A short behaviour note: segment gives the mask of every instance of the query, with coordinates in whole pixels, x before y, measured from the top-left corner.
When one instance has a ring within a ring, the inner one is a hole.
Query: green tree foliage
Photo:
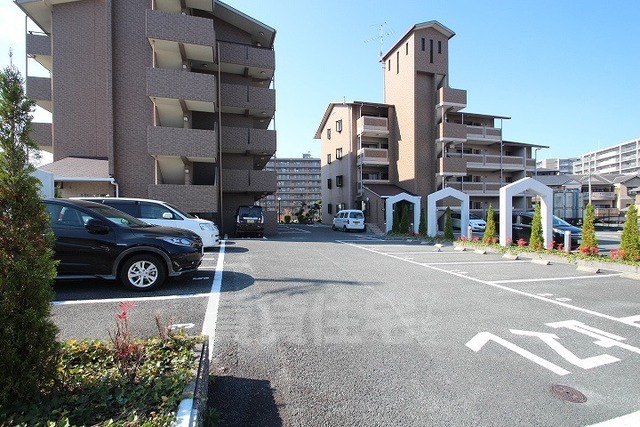
[[[638,260],[640,257],[640,242],[638,234],[638,219],[636,206],[632,204],[626,214],[625,221],[621,237],[621,244],[620,249],[622,252],[622,258],[626,260]]]
[[[494,215],[494,211],[492,205],[490,204],[487,211],[486,221],[486,225],[482,240],[486,244],[492,244],[494,238],[496,234],[496,225]]]
[[[406,206],[402,206],[401,211],[401,218],[399,226],[399,232],[403,234],[408,234],[409,232],[409,225],[408,210]]]
[[[419,229],[419,233],[421,236],[425,236],[427,232],[426,216],[426,212],[424,208],[421,209],[420,220]]]
[[[530,242],[529,243],[529,247],[535,250],[539,250],[544,248],[544,241],[542,225],[542,221],[541,208],[540,203],[536,203],[534,214],[532,221]]]
[[[447,207],[445,213],[444,235],[445,240],[453,240],[454,236],[453,232],[453,228],[451,215],[451,211],[450,207]]]
[[[589,203],[586,208],[585,213],[584,219],[582,227],[582,241],[580,247],[581,252],[591,252],[593,248],[598,248],[598,242],[596,236],[594,222],[595,224],[595,215],[593,206]]]
[[[394,233],[399,233],[400,231],[400,218],[402,214],[402,209],[400,204],[396,204],[395,206],[393,218],[392,231]]]
[[[0,364],[2,371],[0,378],[0,409],[9,401],[30,401],[50,383],[55,374],[56,359],[59,346],[55,339],[58,330],[51,320],[52,283],[56,273],[56,265],[52,257],[53,236],[48,224],[48,214],[38,194],[39,181],[30,174],[35,169],[29,162],[29,156],[37,153],[37,144],[29,138],[34,102],[25,98],[21,75],[14,67],[10,66],[0,72],[0,312],[2,316],[2,326],[0,330]]]

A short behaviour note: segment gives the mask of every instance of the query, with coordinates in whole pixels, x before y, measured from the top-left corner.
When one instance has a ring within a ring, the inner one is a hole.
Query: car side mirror
[[[172,213],[170,212],[163,212],[162,214],[162,218],[165,219],[174,219],[174,217]]]
[[[109,226],[102,221],[93,217],[92,219],[89,219],[85,225],[85,227],[90,233],[99,234],[107,234],[110,230]]]

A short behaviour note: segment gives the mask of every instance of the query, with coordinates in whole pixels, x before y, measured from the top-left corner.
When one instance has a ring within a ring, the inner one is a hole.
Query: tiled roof
[[[408,194],[412,196],[416,196],[414,194],[392,184],[369,184],[364,187],[382,198],[394,196],[399,194],[404,193]]]
[[[104,159],[85,158],[73,157],[68,157],[42,166],[38,169],[53,173],[55,180],[61,180],[61,178],[90,179],[104,179],[106,180],[110,178],[109,171],[109,165],[108,160]]]

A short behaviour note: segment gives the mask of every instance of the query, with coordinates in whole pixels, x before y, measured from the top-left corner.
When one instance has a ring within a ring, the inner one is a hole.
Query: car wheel
[[[344,224],[342,231],[344,232],[348,232],[347,226],[345,225]]]
[[[142,254],[140,255],[135,255],[124,263],[121,269],[121,280],[124,285],[129,288],[136,291],[145,291],[154,289],[161,285],[165,280],[167,275],[166,271],[166,267],[161,259],[154,255]]]
[[[332,230],[335,231],[336,229],[336,228],[335,224],[332,224]]]

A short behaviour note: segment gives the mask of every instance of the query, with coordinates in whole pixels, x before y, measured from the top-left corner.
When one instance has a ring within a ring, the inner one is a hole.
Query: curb
[[[204,426],[208,395],[209,370],[208,347],[208,337],[205,336],[205,341],[197,344],[194,350],[194,359],[198,361],[198,366],[193,372],[194,381],[187,384],[183,390],[183,399],[180,403],[176,415],[176,419],[173,425],[177,427],[200,427]]]

